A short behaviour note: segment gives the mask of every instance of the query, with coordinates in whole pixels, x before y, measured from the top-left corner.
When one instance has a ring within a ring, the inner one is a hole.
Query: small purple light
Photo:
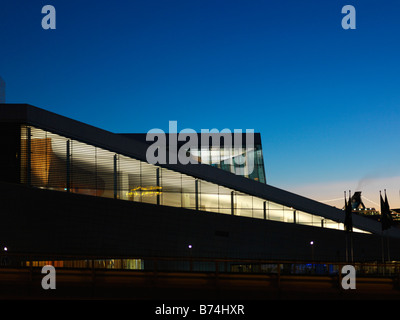
[[[192,247],[191,243],[190,245],[189,243],[188,248],[191,249]]]

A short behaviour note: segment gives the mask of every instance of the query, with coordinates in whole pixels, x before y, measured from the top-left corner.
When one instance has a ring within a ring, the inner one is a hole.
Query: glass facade
[[[261,137],[259,133],[241,133],[223,132],[217,133],[213,132],[191,133],[182,133],[184,137],[179,137],[178,142],[176,135],[172,138],[170,134],[161,133],[165,140],[157,138],[163,142],[157,141],[157,146],[166,149],[169,157],[169,152],[175,149],[177,153],[184,151],[187,157],[192,159],[186,159],[190,163],[200,163],[212,166],[262,183],[266,183],[266,178],[261,141]],[[136,133],[134,134],[121,134],[121,135],[148,145],[152,145],[154,140],[145,134]]]
[[[144,270],[144,265],[143,260],[139,259],[127,259],[98,259],[66,260],[44,260],[24,261],[22,266],[42,267],[47,265],[51,265],[57,268],[88,268],[111,269],[117,269],[140,270]]]
[[[37,128],[29,126],[21,126],[21,156],[20,177],[21,183],[40,188],[104,197],[169,206],[261,219],[265,219],[289,223],[344,230],[344,224],[340,223],[257,197],[220,185],[142,161],[79,141]],[[357,232],[364,231],[353,229]]]
[[[232,173],[237,174],[238,171],[242,171],[243,176],[262,183],[266,183],[266,178],[265,174],[263,157],[261,145],[256,145],[252,148],[247,148],[244,146],[241,148],[223,148],[215,147],[190,150],[190,155],[200,163],[207,164]]]

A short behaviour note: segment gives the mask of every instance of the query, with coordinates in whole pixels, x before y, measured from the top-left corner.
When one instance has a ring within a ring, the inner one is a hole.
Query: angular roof
[[[46,130],[99,147],[146,162],[146,152],[148,145],[139,141],[89,125],[28,104],[1,104],[0,109],[0,122],[28,124]],[[344,222],[345,215],[343,210],[322,203],[267,184],[262,183],[204,164],[187,165],[177,164],[159,165],[160,166],[183,173],[245,193],[255,196],[306,212],[339,222]],[[379,222],[361,216],[353,215],[353,226],[373,233],[380,234],[381,226]],[[400,237],[400,230],[396,228],[391,228],[387,231],[389,236]]]

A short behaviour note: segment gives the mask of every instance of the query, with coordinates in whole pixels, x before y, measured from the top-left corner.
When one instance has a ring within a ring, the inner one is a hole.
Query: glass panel
[[[32,186],[38,187],[47,188],[49,184],[48,181],[50,168],[51,156],[52,156],[51,149],[51,141],[48,139],[45,131],[35,128],[31,128],[31,182]],[[65,144],[64,146],[64,152],[65,150]]]
[[[193,177],[186,175],[182,174],[181,180],[182,188],[182,207],[193,209],[196,209],[196,179]]]
[[[20,181],[23,185],[28,183],[27,178],[27,160],[28,162],[27,155],[27,129],[28,131],[27,126],[21,126],[21,152],[20,150],[21,156],[20,155],[21,159],[20,165],[21,163],[20,174]]]
[[[236,215],[241,216],[252,217],[252,196],[247,195],[242,193],[237,193],[236,196],[236,206],[237,208]]]
[[[318,216],[312,215],[312,221],[313,221],[312,225],[316,227],[322,227],[322,226],[324,222],[322,217]],[[337,223],[336,224],[337,226]]]
[[[268,204],[268,219],[276,221],[283,221],[284,217],[284,207],[281,205],[269,201]]]
[[[67,186],[66,181],[67,174],[66,173],[66,143],[67,139],[57,135],[49,133],[40,129],[35,128],[31,128],[31,184],[37,187],[48,188],[61,191],[65,191]],[[27,143],[27,140],[23,140],[22,143]]]
[[[232,153],[232,149],[230,148],[223,148],[225,149],[221,149],[220,153],[221,157],[221,169],[222,169],[229,172],[233,172]]]
[[[170,206],[181,207],[181,174],[168,169],[162,168],[161,173],[161,185],[163,190],[161,200],[161,204]]]
[[[141,182],[141,177],[140,170],[141,168],[140,161],[120,155],[118,158],[118,168],[119,172],[118,176],[120,193],[119,191],[121,199],[140,202],[141,200],[141,194],[140,190]]]
[[[201,157],[201,163],[206,164],[211,164],[210,153],[209,149],[207,148],[202,148],[200,153]]]
[[[141,161],[141,178],[140,189],[136,191],[140,192],[142,202],[148,203],[157,204],[157,195],[161,194],[161,187],[157,186],[157,167]]]
[[[71,186],[70,191],[76,193],[91,195],[97,195],[98,188],[96,182],[96,152],[95,147],[76,141],[71,141],[70,144],[70,176]]]
[[[330,220],[331,219],[324,219],[324,227],[326,228],[335,229],[344,230],[344,224]]]
[[[231,192],[234,190],[221,186],[219,186],[218,189],[219,198],[218,202],[219,206],[219,213],[227,214],[231,214],[232,213],[231,202]]]
[[[68,139],[53,133],[47,132],[46,134],[48,149],[49,170],[48,183],[48,188],[55,190],[63,191],[67,190],[67,141]]]
[[[110,198],[114,198],[114,156],[115,154],[109,151],[100,148],[96,148],[96,179],[97,195]]]
[[[296,221],[298,224],[309,225],[311,226],[313,223],[312,215],[301,211],[296,211]]]
[[[253,217],[256,218],[263,219],[264,217],[264,202],[265,200],[260,198],[254,197],[253,198]]]
[[[246,150],[246,167],[245,171],[246,177],[247,177],[254,180],[258,180],[258,176],[257,167],[255,164],[254,154],[254,150],[249,150]]]
[[[294,212],[295,210],[291,208],[285,207],[284,208],[284,220],[282,221],[289,223],[294,223]]]
[[[127,200],[133,200],[133,196],[129,187],[129,170],[134,170],[135,167],[134,160],[129,158],[125,156],[119,155],[118,158],[118,167],[119,193],[120,199]]]
[[[257,145],[256,147],[256,151],[254,151],[254,174],[250,176],[253,178],[253,179],[262,183],[265,183],[265,177],[264,166],[263,157],[262,153],[261,146]]]
[[[219,203],[218,186],[219,185],[208,182],[201,180],[200,183],[200,209],[202,210],[214,212],[219,212]]]
[[[210,160],[211,164],[212,164],[218,167],[220,162],[220,149],[218,148],[213,148],[212,146],[210,153]]]

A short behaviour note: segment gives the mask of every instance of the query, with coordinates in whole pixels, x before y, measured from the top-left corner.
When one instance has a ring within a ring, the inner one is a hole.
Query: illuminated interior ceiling
[[[233,164],[233,158],[236,158],[240,156],[245,156],[247,152],[254,151],[255,148],[212,148],[211,150],[207,149],[194,149],[188,150],[193,158],[202,163],[209,164],[216,164],[221,162],[231,160]]]
[[[235,135],[231,132],[231,139],[228,139],[226,145],[222,143],[227,133],[204,133],[194,133],[193,137],[191,133],[189,136],[197,142],[197,146],[187,145],[187,141],[182,141],[178,140],[176,147],[178,152],[182,147],[186,152],[187,156],[189,156],[197,162],[202,164],[211,165],[215,167],[235,174],[239,174],[234,168],[243,168],[246,173],[245,177],[262,183],[266,183],[266,177],[262,150],[261,137],[260,133],[254,133],[252,144],[246,145],[246,133],[242,134],[238,144],[234,143]],[[146,145],[151,145],[155,141],[147,141],[147,134],[141,133],[129,133],[120,135],[142,143]],[[166,137],[165,141],[166,143],[165,147],[170,153],[169,145],[170,137],[168,133],[165,133]],[[210,143],[206,146],[203,140]],[[188,165],[194,165],[189,163]]]

